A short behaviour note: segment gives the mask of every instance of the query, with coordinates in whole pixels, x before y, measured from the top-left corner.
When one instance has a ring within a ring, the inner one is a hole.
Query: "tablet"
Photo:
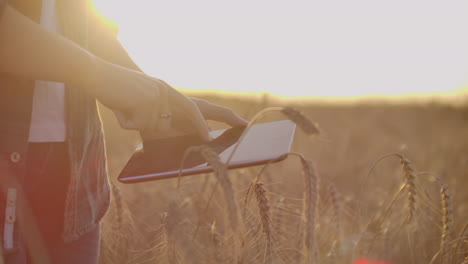
[[[235,127],[228,129],[213,131],[209,132],[213,140],[207,144],[218,154],[221,161],[226,163],[237,144],[239,144],[227,167],[231,169],[252,166],[281,161],[286,158],[291,146],[295,130],[295,123],[289,120],[281,120],[272,122],[256,124],[250,127],[243,139],[239,143],[239,139],[246,127]],[[196,135],[188,135],[177,137],[147,141],[143,142],[136,150],[117,179],[123,183],[135,183],[176,177],[180,175],[185,176],[211,172],[213,168],[207,164],[201,155],[195,152],[188,152],[181,168],[184,152],[190,147],[203,144],[202,140]]]

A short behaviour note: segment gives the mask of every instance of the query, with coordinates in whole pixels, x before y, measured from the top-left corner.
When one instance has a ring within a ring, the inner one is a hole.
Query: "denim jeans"
[[[52,264],[76,264],[80,263],[94,264],[98,264],[99,242],[99,227],[98,227],[82,236],[77,240],[64,244],[62,236],[64,221],[65,201],[70,178],[70,170],[69,159],[67,153],[67,144],[63,142],[54,142],[52,143],[30,143],[27,158],[27,172],[24,179],[24,191],[26,195],[44,244],[45,252]],[[4,259],[6,264],[23,264],[36,263],[35,258],[27,247],[25,242],[28,238],[28,234],[24,234],[15,222],[15,228],[19,229],[15,238],[18,246],[16,250],[12,252],[4,254]]]

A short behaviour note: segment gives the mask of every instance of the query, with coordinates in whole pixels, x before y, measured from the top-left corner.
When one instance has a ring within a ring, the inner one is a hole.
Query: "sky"
[[[148,74],[162,79],[175,87],[187,89],[196,89],[237,92],[267,92],[278,96],[295,97],[347,97],[377,95],[407,96],[421,94],[441,95],[461,93],[468,94],[468,14],[468,0],[384,0],[328,0],[324,1],[302,0],[150,0],[95,0],[96,6],[102,13],[119,25],[119,38],[138,65]]]

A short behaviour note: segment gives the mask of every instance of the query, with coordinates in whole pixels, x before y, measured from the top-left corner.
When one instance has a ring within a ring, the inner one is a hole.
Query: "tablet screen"
[[[264,164],[268,162],[274,162],[284,159],[289,151],[291,146],[295,128],[295,124],[289,120],[282,120],[273,122],[257,124],[253,125],[246,134],[240,143],[238,142],[245,128],[243,127],[238,127],[222,130],[218,130],[210,132],[213,140],[206,144],[210,147],[218,154],[221,161],[226,163],[235,147],[235,145],[239,143],[238,147],[231,160],[228,165],[229,168],[236,168]],[[191,152],[187,154],[183,163],[182,162],[184,154],[189,147],[204,144],[197,135],[188,135],[185,136],[146,141],[137,149],[123,170],[119,177],[119,181],[126,183],[130,183],[146,181],[169,178],[178,176],[180,171],[182,175],[190,175],[204,173],[212,171],[212,169],[205,161],[201,154],[196,152]]]

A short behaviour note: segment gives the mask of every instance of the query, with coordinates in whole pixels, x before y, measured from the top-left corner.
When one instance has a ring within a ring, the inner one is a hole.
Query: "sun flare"
[[[390,97],[394,98],[445,97],[459,97],[468,93],[468,39],[464,33],[468,18],[465,14],[468,9],[468,2],[432,4],[414,1],[394,1],[380,5],[371,1],[361,0],[352,5],[343,0],[339,6],[328,3],[311,3],[297,0],[289,2],[249,1],[245,0],[222,4],[213,0],[202,0],[196,2],[152,1],[134,0],[130,9],[126,1],[95,0],[97,9],[119,25],[119,38],[135,61],[149,74],[165,80],[174,86],[190,90],[255,94],[268,93],[279,97],[300,98],[359,98]]]

